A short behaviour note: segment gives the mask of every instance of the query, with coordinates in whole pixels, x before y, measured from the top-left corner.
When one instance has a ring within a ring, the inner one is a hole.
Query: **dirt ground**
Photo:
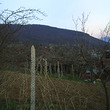
[[[49,78],[48,76],[44,77],[42,76],[36,75],[36,99],[37,103],[39,102],[43,102],[44,105],[45,104],[49,103],[51,105],[56,105],[60,107],[60,108],[64,107],[65,109],[63,110],[102,110],[106,110],[106,99],[104,90],[102,85],[99,81],[95,84],[87,82],[79,82],[66,80],[55,78]],[[4,71],[0,71],[0,100],[10,100],[14,100],[20,103],[22,102],[22,103],[26,102],[30,100],[30,75],[28,74],[23,74],[15,72]],[[110,83],[107,84],[108,93],[110,93],[110,87]],[[42,103],[41,103],[36,106],[40,105],[39,106],[39,109],[42,104]],[[109,95],[109,101],[110,99],[110,94]],[[4,103],[1,101],[0,101],[0,103]]]

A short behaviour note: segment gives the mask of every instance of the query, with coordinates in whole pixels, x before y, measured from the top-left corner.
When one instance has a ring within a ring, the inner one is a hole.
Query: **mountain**
[[[96,46],[101,45],[106,43],[98,39],[93,37],[88,34],[82,32],[70,30],[57,28],[56,27],[52,27],[43,25],[24,25],[20,30],[20,31],[16,33],[16,37],[17,35],[20,42],[34,43],[41,44],[69,44],[73,45],[76,44],[80,43],[79,44],[83,43],[83,44],[92,46]]]
[[[110,42],[110,36],[105,36],[107,37],[102,37],[99,39],[106,42]]]

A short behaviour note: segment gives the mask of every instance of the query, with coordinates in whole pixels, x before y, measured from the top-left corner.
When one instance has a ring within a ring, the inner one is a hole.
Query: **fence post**
[[[74,74],[74,69],[72,68],[74,68],[72,63],[71,67],[71,71],[74,79],[75,75]]]
[[[52,66],[50,62],[49,67],[49,73],[52,74]]]
[[[35,110],[35,49],[34,45],[32,45],[31,50],[31,110]]]
[[[44,67],[45,71],[44,69],[45,73],[46,77],[48,73],[47,65],[48,67],[47,60],[48,59],[44,59],[44,63],[45,63]]]
[[[58,60],[57,62],[57,72],[59,79],[60,77],[60,65]]]

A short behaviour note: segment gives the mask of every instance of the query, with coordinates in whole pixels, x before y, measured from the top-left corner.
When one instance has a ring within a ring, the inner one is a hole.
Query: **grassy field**
[[[65,80],[65,77],[64,79],[52,78],[52,77],[36,75],[36,109],[39,110],[106,110],[106,106],[105,95],[103,87],[101,83],[100,82],[95,84],[81,81]],[[0,110],[29,110],[30,106],[30,75],[28,74],[23,74],[16,72],[4,71],[0,71]],[[107,84],[108,92],[109,94],[110,92],[110,83]],[[109,95],[109,100],[110,98],[110,93]]]

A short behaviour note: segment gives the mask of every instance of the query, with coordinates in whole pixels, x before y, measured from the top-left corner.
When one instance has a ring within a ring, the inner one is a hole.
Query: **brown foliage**
[[[88,110],[86,109],[93,110],[105,110],[105,96],[104,91],[102,87],[101,83],[93,84],[92,83],[78,82],[71,81],[58,79],[54,78],[44,77],[37,75],[36,78],[36,100],[41,100],[45,102],[45,103],[48,102],[55,105],[64,106],[73,110]],[[0,99],[5,99],[16,100],[19,102],[25,102],[28,100],[30,100],[30,75],[18,73],[11,72],[5,71],[0,71]],[[108,82],[107,88],[108,88],[108,92],[110,92],[110,87],[109,89],[110,84]],[[110,94],[109,97],[110,99]]]

